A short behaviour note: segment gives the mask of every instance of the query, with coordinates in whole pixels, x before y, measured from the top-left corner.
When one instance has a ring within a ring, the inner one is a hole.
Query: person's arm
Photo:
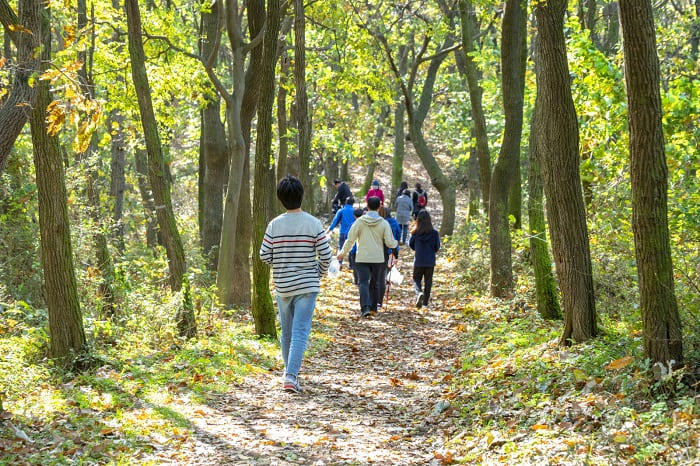
[[[270,265],[272,265],[273,260],[272,237],[271,230],[271,226],[272,225],[268,224],[264,236],[259,252],[259,256],[261,261]]]
[[[438,252],[440,250],[441,244],[439,234],[436,229],[435,231],[434,229],[436,247],[434,252]]]
[[[394,249],[398,243],[394,237],[391,227],[389,223],[385,221],[384,229],[384,233],[383,237],[384,245],[391,249]]]
[[[409,240],[409,245],[410,249],[415,251],[415,237],[412,233]]]
[[[359,222],[355,221],[348,232],[347,238],[341,250],[337,255],[337,259],[340,260],[345,256],[355,243],[357,238],[357,233]]]
[[[328,232],[332,231],[338,223],[338,222],[340,219],[342,211],[342,209],[340,209],[335,215],[333,220],[331,224],[328,229]]]
[[[316,253],[318,258],[319,270],[319,274],[323,275],[327,272],[332,256],[332,254],[328,239],[324,231],[321,227],[321,232],[317,234],[316,239]]]

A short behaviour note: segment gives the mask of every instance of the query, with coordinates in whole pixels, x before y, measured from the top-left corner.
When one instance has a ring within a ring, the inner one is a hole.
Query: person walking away
[[[400,244],[405,246],[409,229],[409,222],[410,222],[413,209],[413,204],[411,199],[409,190],[405,190],[396,200],[396,220],[401,228]]]
[[[301,210],[304,188],[301,182],[293,176],[287,176],[278,183],[276,195],[287,211],[270,221],[267,226],[259,252],[260,259],[272,267],[281,328],[281,350],[285,368],[284,373],[283,390],[298,393],[301,389],[298,376],[311,328],[316,299],[320,289],[320,277],[327,272],[332,255],[327,236],[320,221],[316,218]]]
[[[425,209],[427,205],[428,197],[427,193],[422,187],[421,183],[415,183],[415,189],[412,194],[413,212],[413,219],[417,218],[418,212],[423,209]]]
[[[351,192],[349,188],[346,183],[338,179],[334,179],[334,184],[337,189],[336,195],[332,200],[332,211],[334,214],[340,209],[344,206],[345,202],[348,197],[353,197]]]
[[[346,240],[348,231],[355,220],[353,204],[354,204],[354,200],[352,196],[344,200],[345,204],[342,209],[338,210],[326,233],[330,236],[330,234],[335,227],[340,223],[339,231],[338,246],[338,250],[340,250]]]
[[[419,211],[411,232],[411,236],[409,242],[409,246],[415,253],[413,268],[413,280],[416,293],[416,307],[428,306],[430,301],[434,269],[436,262],[436,254],[440,247],[440,239],[438,231],[433,228],[430,215],[428,211],[424,209]]]
[[[353,275],[353,283],[357,286],[359,282],[359,278],[357,268],[355,267],[357,248],[357,243],[355,243],[349,253],[348,252],[349,267],[352,271]],[[361,217],[366,212],[361,208],[355,208],[354,211],[354,216],[355,220]]]
[[[377,306],[377,312],[383,305],[384,297],[386,293],[388,268],[389,266],[389,262],[394,259],[398,259],[399,251],[399,246],[392,247],[385,247],[384,252],[384,256],[385,260],[383,268],[380,272],[380,280],[378,284],[379,290],[379,294]],[[378,210],[379,215],[385,219],[390,225],[394,239],[398,242],[401,234],[401,229],[397,221],[391,215],[391,211],[388,207],[380,206]]]
[[[380,198],[372,196],[367,201],[368,212],[356,220],[349,231],[347,240],[337,256],[338,261],[342,259],[357,242],[357,250],[355,266],[358,272],[358,285],[360,297],[360,312],[363,317],[368,317],[377,310],[379,294],[378,284],[380,279],[385,279],[380,274],[384,261],[384,249],[388,247],[392,248],[398,245],[394,238],[389,223],[379,216],[377,211],[381,204]],[[371,281],[374,285],[370,287]]]
[[[397,193],[395,199],[395,201],[399,197],[406,191],[408,190],[408,183],[405,181],[401,181],[399,189],[398,188]]]
[[[385,197],[382,190],[381,191],[379,183],[376,179],[371,183],[371,188],[366,195],[365,199],[367,204],[370,197],[375,196],[380,199],[380,204],[383,205],[385,201]]]

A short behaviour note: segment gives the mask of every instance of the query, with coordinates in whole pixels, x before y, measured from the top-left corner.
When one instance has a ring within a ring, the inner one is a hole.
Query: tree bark
[[[392,180],[391,193],[392,201],[396,202],[394,198],[403,179],[403,166],[405,155],[405,104],[402,97],[400,86],[396,85],[394,88],[395,95],[393,128],[394,130],[394,140],[392,164]],[[399,75],[403,77],[407,69],[407,58],[408,46],[399,46],[399,60],[398,67]]]
[[[475,50],[474,37],[475,11],[471,0],[460,0],[459,4],[462,29],[462,49],[466,59],[466,75],[470,98],[470,102],[474,127],[474,138],[476,142],[476,152],[479,163],[479,178],[484,212],[489,213],[489,202],[491,171],[491,165],[484,111],[482,104],[482,89],[479,83],[479,74],[477,66],[472,55]]]
[[[280,27],[280,7],[279,0],[267,0],[267,18],[264,41],[262,64],[262,71],[258,78],[260,82],[260,92],[255,161],[255,186],[267,187],[274,172],[270,169],[270,159],[272,136],[272,109],[275,96],[275,67],[277,56],[277,40]],[[255,333],[261,336],[265,335],[276,337],[275,313],[270,292],[270,268],[260,260],[258,254],[253,254],[253,290],[252,313],[255,325]],[[253,203],[254,244],[257,250],[262,241],[269,217],[269,203],[267,197],[274,194],[267,189],[255,189]]]
[[[202,253],[206,259],[207,268],[212,271],[216,270],[222,229],[224,188],[227,177],[226,169],[228,165],[229,150],[226,138],[226,129],[221,119],[221,96],[215,92],[207,100],[205,107],[201,110],[201,127],[200,155],[203,165],[203,174],[200,184],[200,234]],[[216,51],[222,24],[220,20],[224,7],[222,2],[212,2],[210,12],[202,11],[201,15],[202,33],[200,41],[200,55],[207,58],[213,53],[212,66],[216,66],[217,60]]]
[[[538,313],[544,319],[561,319],[562,315],[549,253],[546,230],[542,180],[539,160],[543,157],[538,151],[536,140],[536,129],[540,124],[537,118],[538,111],[537,106],[533,111],[531,122],[529,159],[528,186],[529,195],[528,200],[529,236],[530,253],[535,277],[536,299]]]
[[[0,109],[0,176],[5,171],[8,157],[15,142],[27,121],[32,110],[35,106],[38,86],[29,84],[33,74],[40,68],[40,55],[34,52],[41,46],[40,26],[42,2],[29,0],[19,0],[18,5],[18,15],[16,15],[6,0],[0,0],[0,20],[5,30],[5,42],[8,43],[10,38],[15,43],[17,51],[16,60],[13,64],[15,69],[12,85],[8,96]],[[10,26],[22,26],[15,32],[10,31]]]
[[[155,209],[155,204],[152,194],[148,177],[148,156],[145,150],[137,147],[134,152],[134,156],[138,182],[139,191],[142,201],[144,212],[146,232],[146,243],[149,248],[153,250],[158,246],[160,233],[158,227],[158,221]]]
[[[489,234],[491,258],[491,295],[495,297],[507,297],[512,291],[513,285],[510,229],[508,214],[508,196],[519,159],[522,124],[523,97],[521,75],[521,43],[522,39],[521,17],[524,13],[518,0],[507,0],[503,17],[501,50],[502,84],[505,119],[505,126],[502,147],[491,179],[489,213]]]
[[[276,180],[281,180],[288,172],[288,146],[289,146],[287,133],[288,129],[287,118],[287,92],[285,84],[289,78],[289,69],[290,61],[285,47],[281,54],[280,61],[280,81],[277,94],[277,121],[278,127],[279,149],[277,160]]]
[[[298,153],[300,164],[300,178],[305,188],[305,196],[303,202],[303,208],[307,211],[311,211],[314,202],[313,198],[312,179],[310,175],[311,149],[311,123],[309,119],[307,87],[305,79],[305,25],[304,0],[294,0],[294,31],[295,35],[294,48],[295,52],[294,71],[296,94],[296,117],[298,132]]]
[[[44,274],[46,301],[49,315],[50,345],[50,354],[61,366],[68,367],[77,355],[85,351],[86,338],[84,331],[75,275],[65,186],[64,169],[61,160],[58,138],[48,134],[46,109],[51,101],[48,81],[42,80],[37,82],[37,100],[30,117],[31,129],[38,196],[38,206],[41,241],[41,256]],[[46,1],[36,2],[37,7],[32,14],[40,15],[31,22],[35,25],[33,34],[40,39],[42,69],[49,66],[51,58],[50,10]]]
[[[170,286],[173,292],[180,291],[185,280],[186,264],[184,251],[177,227],[170,196],[170,191],[166,177],[165,165],[147,77],[141,30],[141,19],[137,0],[125,0],[125,6],[129,36],[129,51],[132,75],[137,96],[148,156],[148,172],[161,234],[168,258]],[[196,324],[193,310],[184,299],[177,317],[177,325],[182,337],[193,337],[196,333]]]
[[[539,36],[537,86],[536,104],[539,124],[536,130],[536,150],[540,154],[545,196],[547,200],[547,215],[552,237],[553,254],[562,295],[565,318],[561,344],[570,345],[572,341],[580,342],[596,336],[597,328],[589,243],[579,170],[579,151],[577,119],[572,98],[563,27],[563,20],[567,0],[548,0],[536,3],[534,8]]]
[[[641,312],[643,324],[645,355],[655,362],[680,364],[683,359],[681,322],[674,290],[673,269],[669,240],[667,209],[668,169],[665,156],[660,93],[660,78],[652,6],[649,0],[619,0],[619,8],[623,39],[626,90],[628,106],[630,165],[632,192],[632,225],[639,282]]]

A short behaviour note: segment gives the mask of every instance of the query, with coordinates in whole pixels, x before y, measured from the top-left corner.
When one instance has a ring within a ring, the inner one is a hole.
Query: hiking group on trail
[[[359,292],[359,315],[366,319],[381,310],[390,277],[389,273],[399,254],[399,246],[407,243],[415,253],[412,278],[416,297],[416,308],[429,306],[437,251],[441,248],[439,234],[433,227],[427,208],[427,194],[417,182],[414,192],[410,193],[407,182],[402,182],[395,200],[397,219],[393,218],[378,181],[374,180],[365,198],[366,208],[354,208],[355,199],[346,183],[336,179],[334,184],[338,190],[332,201],[333,219],[327,231],[322,227],[321,221],[301,209],[304,192],[303,184],[294,176],[287,176],[277,184],[277,197],[287,211],[269,222],[259,252],[260,259],[272,267],[281,331],[280,346],[284,363],[283,390],[297,393],[302,390],[298,375],[310,333],[317,296],[320,291],[320,280],[328,271],[333,259],[335,274],[346,254]],[[334,259],[329,240],[332,230],[340,225],[338,242],[339,251]]]

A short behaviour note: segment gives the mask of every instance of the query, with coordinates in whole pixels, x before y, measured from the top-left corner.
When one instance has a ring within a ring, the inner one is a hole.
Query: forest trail
[[[433,306],[429,309],[416,310],[410,277],[412,257],[404,251],[399,263],[404,280],[400,287],[392,287],[387,308],[370,319],[361,319],[357,314],[358,300],[351,272],[344,268],[337,280],[325,278],[317,306],[310,346],[303,363],[300,378],[304,391],[299,395],[281,391],[281,370],[249,377],[226,393],[211,396],[207,407],[187,414],[195,431],[176,451],[160,450],[153,459],[160,463],[208,465],[232,464],[261,465],[322,464],[441,464],[445,439],[458,427],[458,412],[450,407],[449,371],[458,364],[460,331],[454,331],[463,319],[459,302],[443,259],[436,268]]]

